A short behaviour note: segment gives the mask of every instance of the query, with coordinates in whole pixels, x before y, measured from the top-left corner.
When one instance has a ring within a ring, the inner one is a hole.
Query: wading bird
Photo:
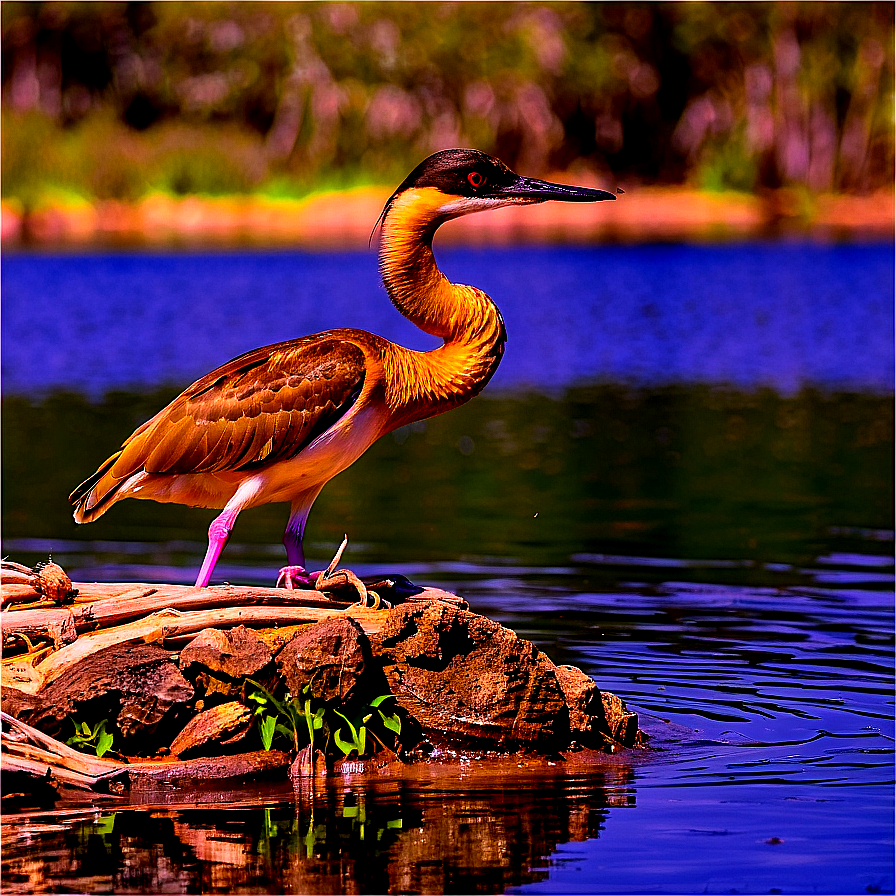
[[[449,282],[438,268],[432,250],[433,234],[444,221],[477,211],[553,200],[583,202],[616,199],[612,192],[550,183],[518,175],[498,160],[477,151],[456,149],[437,152],[419,165],[389,198],[381,215],[380,267],[384,286],[397,309],[420,329],[443,340],[441,348],[418,353],[361,330],[337,329],[260,348],[242,355],[198,380],[140,428],[70,496],[77,523],[92,522],[117,501],[129,497],[224,510],[209,526],[207,550],[195,586],[206,587],[241,510],[274,502],[289,502],[290,514],[284,537],[288,565],[279,572],[287,587],[312,584],[316,577],[306,571],[302,540],[310,508],[325,484],[359,458],[379,437],[407,424],[445,412],[477,396],[493,375],[502,356],[506,335],[500,310],[482,290]]]

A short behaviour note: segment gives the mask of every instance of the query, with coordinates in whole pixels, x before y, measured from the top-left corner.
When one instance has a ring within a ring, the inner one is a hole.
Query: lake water
[[[360,573],[395,572],[463,594],[471,605],[540,645],[556,663],[575,663],[636,710],[651,740],[648,750],[619,754],[599,772],[561,765],[533,771],[509,765],[411,771],[402,780],[337,778],[301,793],[281,785],[208,795],[201,806],[155,792],[129,804],[3,817],[3,891],[212,892],[893,893],[893,251],[891,246],[756,245],[446,250],[438,256],[449,276],[484,287],[502,307],[509,335],[506,358],[487,392],[462,409],[386,437],[325,489],[309,519],[309,554],[323,566],[347,531],[347,563]],[[137,426],[191,380],[247,348],[334,326],[361,326],[420,349],[432,344],[392,309],[378,282],[373,253],[6,255],[3,259],[3,555],[29,564],[51,553],[76,579],[192,582],[212,512],[130,500],[87,527],[73,525],[65,496]],[[283,506],[244,513],[216,572],[221,580],[269,584],[282,559]]]

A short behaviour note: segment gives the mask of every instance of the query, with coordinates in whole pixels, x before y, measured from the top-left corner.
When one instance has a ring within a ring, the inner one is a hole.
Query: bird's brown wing
[[[367,362],[362,348],[336,332],[324,333],[251,351],[233,360],[194,383],[151,420],[139,428],[108,461],[70,496],[82,516],[110,499],[119,483],[140,470],[157,474],[209,473],[257,469],[294,456],[348,411],[363,388]]]

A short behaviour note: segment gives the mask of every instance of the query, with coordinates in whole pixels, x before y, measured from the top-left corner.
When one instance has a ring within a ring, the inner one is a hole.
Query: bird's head
[[[477,150],[465,149],[451,149],[435,152],[414,169],[388,200],[377,223],[383,222],[398,205],[411,214],[436,226],[446,220],[473,212],[513,205],[540,203],[549,200],[573,202],[589,202],[616,199],[614,194],[604,190],[558,184],[518,175],[499,160]]]

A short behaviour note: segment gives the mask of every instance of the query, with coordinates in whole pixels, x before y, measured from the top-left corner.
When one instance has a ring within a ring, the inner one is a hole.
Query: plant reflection
[[[282,785],[261,786],[254,791],[198,794],[207,808],[185,808],[183,803],[167,805],[164,792],[148,792],[134,798],[144,801],[104,815],[78,813],[49,825],[45,814],[28,813],[4,819],[3,875],[6,893],[24,893],[73,888],[85,892],[321,892],[492,892],[547,878],[550,856],[560,844],[599,837],[612,807],[635,806],[632,768],[620,763],[601,769],[542,764],[535,768],[518,769],[515,760],[501,765],[410,768],[402,778],[364,775],[297,781],[291,793]]]

